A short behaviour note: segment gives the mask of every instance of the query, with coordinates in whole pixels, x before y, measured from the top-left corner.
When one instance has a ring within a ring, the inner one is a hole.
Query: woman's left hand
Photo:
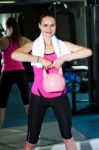
[[[58,58],[53,62],[53,67],[59,68],[60,67],[61,67],[64,62],[64,57],[62,56]]]

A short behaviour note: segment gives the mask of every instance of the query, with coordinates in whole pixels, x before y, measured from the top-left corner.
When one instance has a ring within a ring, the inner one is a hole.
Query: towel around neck
[[[56,52],[57,57],[59,57],[66,54],[70,54],[71,53],[67,46],[65,45],[63,41],[59,39],[55,36],[52,37],[52,43],[54,48],[55,54]],[[32,55],[44,57],[44,50],[45,52],[44,48],[45,46],[44,45],[44,41],[42,33],[41,32],[40,36],[33,41],[32,51]],[[42,67],[42,64],[40,63],[31,63],[32,67],[34,65],[37,67]]]

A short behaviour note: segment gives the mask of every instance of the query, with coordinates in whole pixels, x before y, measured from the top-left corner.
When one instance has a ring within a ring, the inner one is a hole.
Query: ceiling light
[[[13,0],[11,1],[0,1],[0,4],[4,4],[15,3],[15,1]]]

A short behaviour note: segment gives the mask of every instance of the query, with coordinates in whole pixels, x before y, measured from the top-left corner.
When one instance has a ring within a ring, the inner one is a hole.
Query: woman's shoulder
[[[22,46],[28,43],[32,42],[32,40],[24,36],[21,36],[20,41],[20,46]]]
[[[9,44],[9,40],[7,36],[3,36],[5,37],[1,37],[0,40],[0,46],[1,50],[3,50],[7,48]]]
[[[4,42],[8,40],[8,37],[6,36],[2,36],[4,37],[0,37],[0,42]]]

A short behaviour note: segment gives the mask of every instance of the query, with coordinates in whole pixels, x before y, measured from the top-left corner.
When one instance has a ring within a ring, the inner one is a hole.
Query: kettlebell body
[[[47,73],[47,72],[44,68],[43,73],[43,78],[44,76],[43,81],[43,87],[46,92],[60,92],[64,90],[66,85],[65,79],[62,73],[62,69],[60,68],[59,67],[59,72],[57,73]]]

